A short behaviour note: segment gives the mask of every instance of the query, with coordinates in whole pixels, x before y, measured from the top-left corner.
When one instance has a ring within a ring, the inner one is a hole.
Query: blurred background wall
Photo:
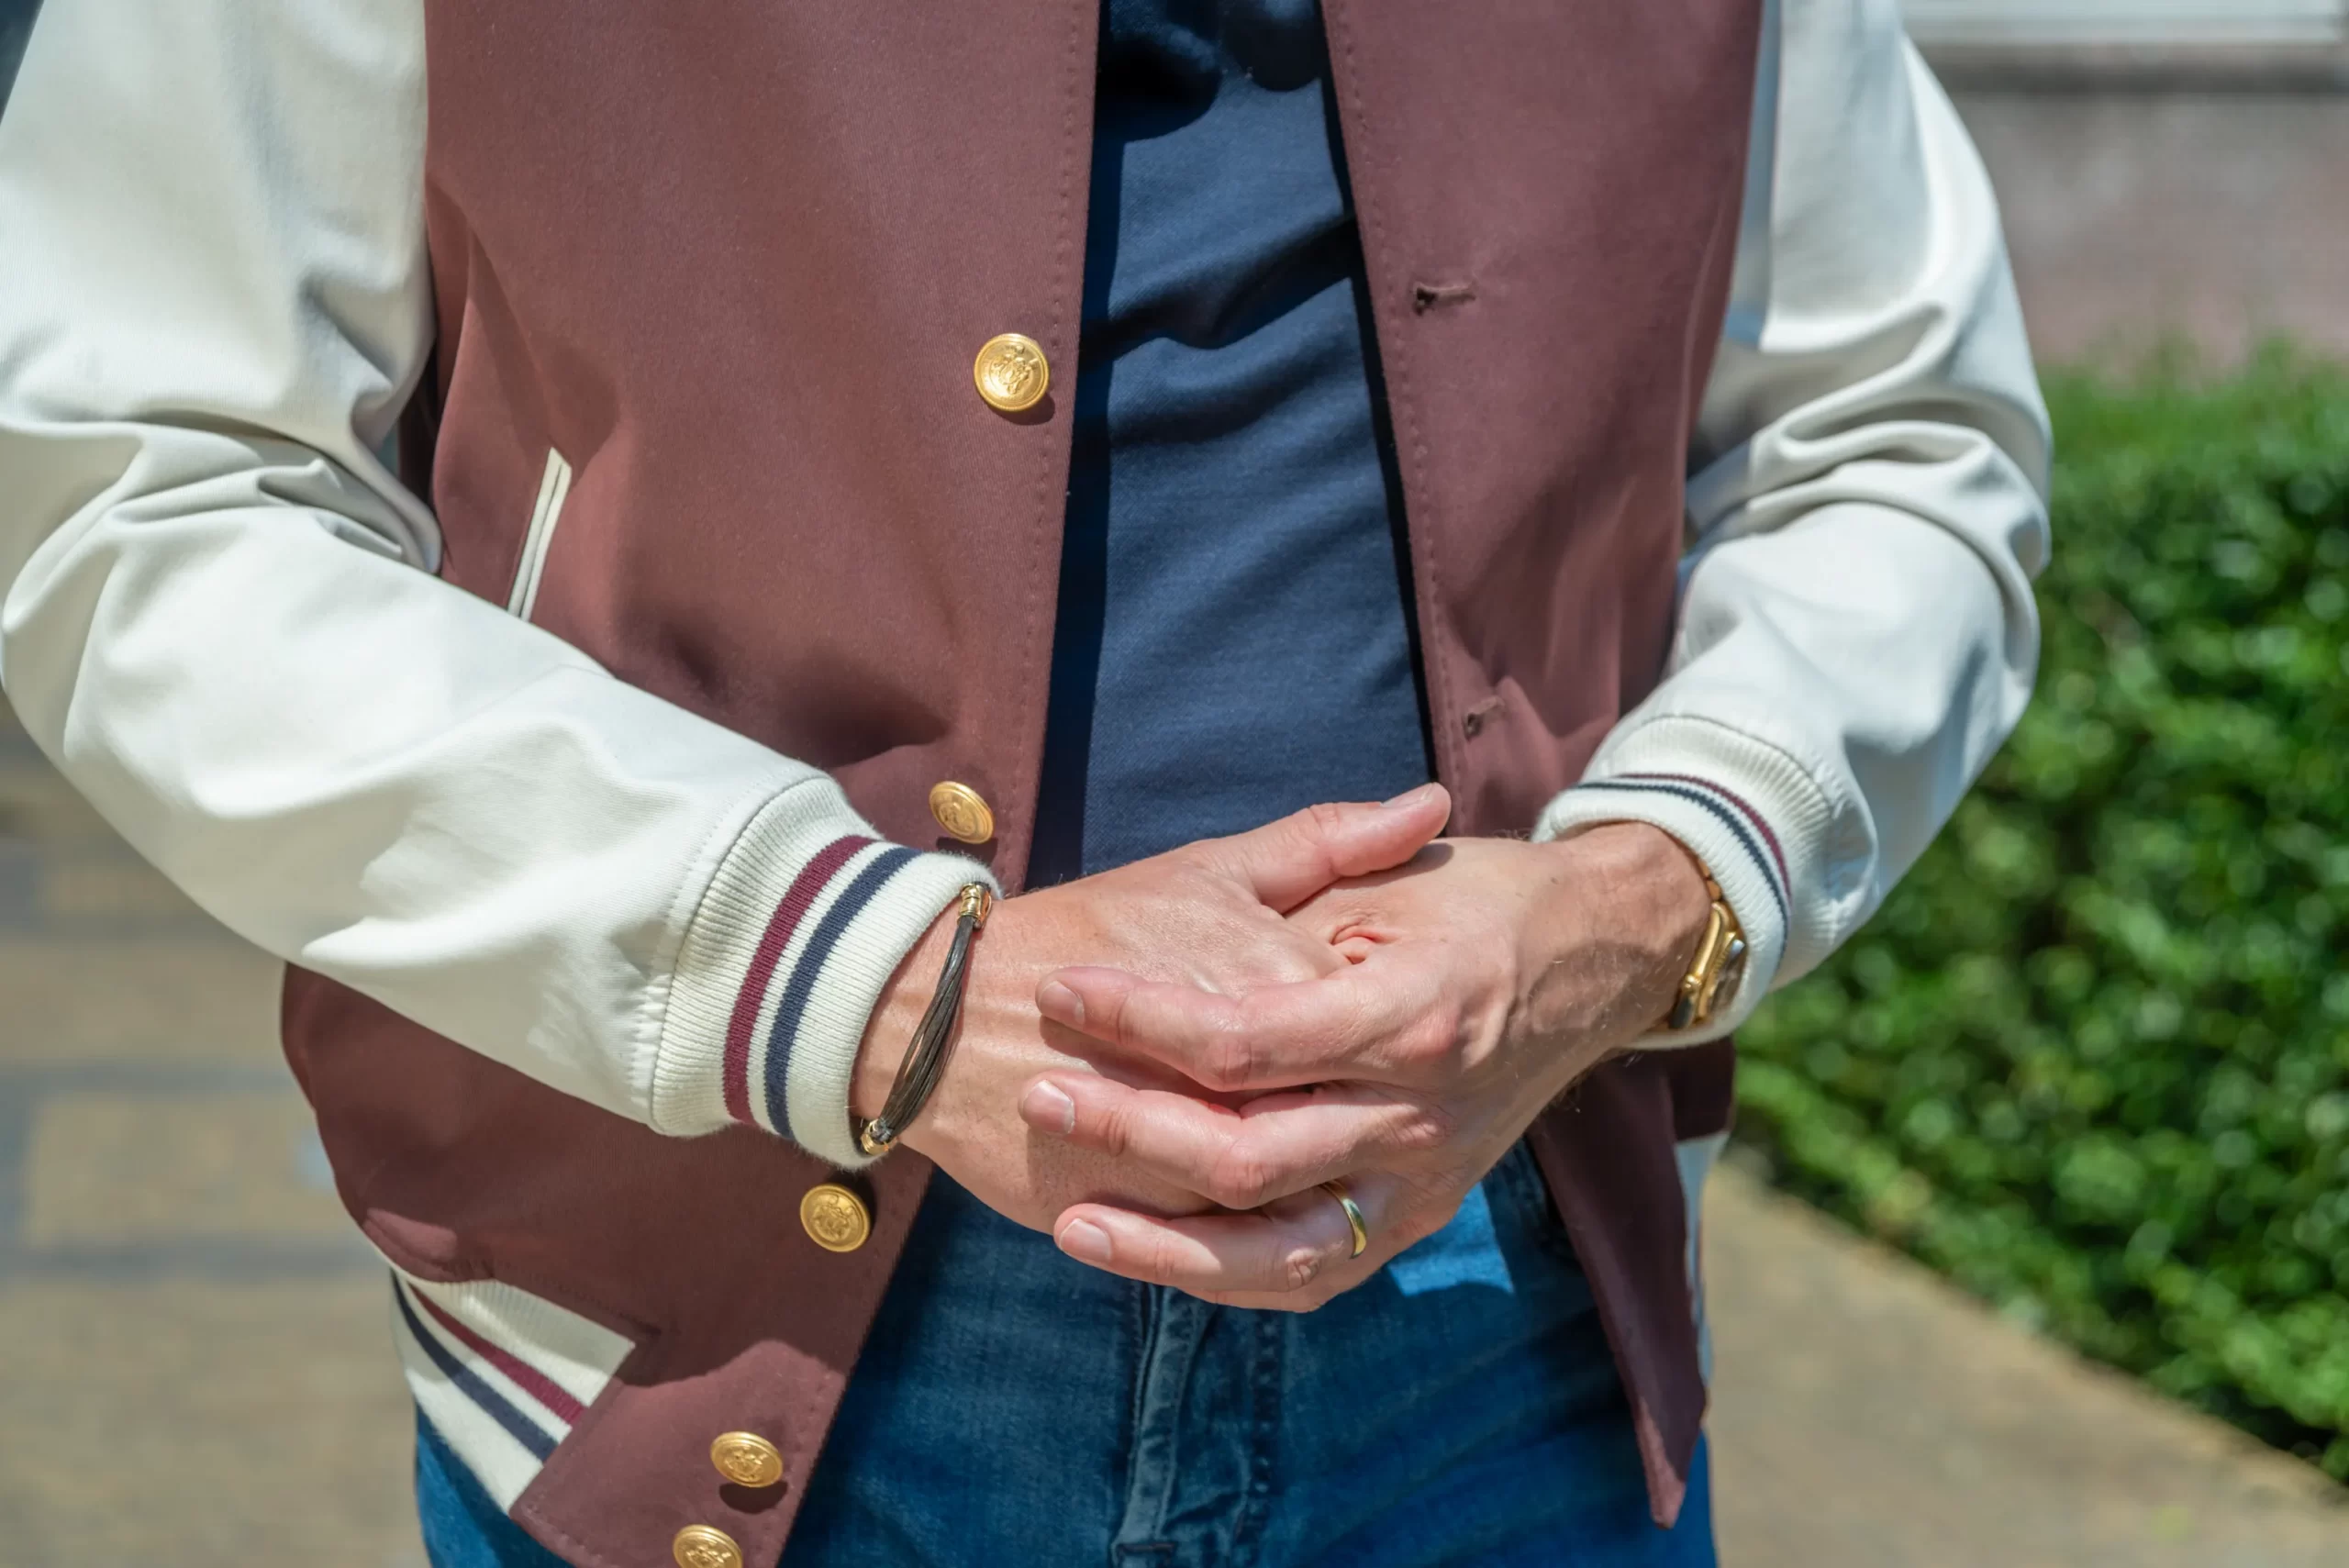
[[[2169,339],[2228,361],[2267,335],[2288,335],[2318,350],[2349,354],[2349,310],[2343,304],[2349,250],[2349,4],[2342,0],[1907,0],[1911,31],[1954,95],[1998,183],[2035,345],[2049,361],[2130,359]]]

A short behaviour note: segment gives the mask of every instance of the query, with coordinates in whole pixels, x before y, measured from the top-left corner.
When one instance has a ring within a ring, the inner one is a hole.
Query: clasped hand
[[[1560,843],[1435,839],[1450,811],[1440,785],[1379,806],[1334,806],[1004,903],[982,940],[953,1068],[907,1140],[1011,1218],[1052,1231],[1063,1252],[1099,1268],[1232,1305],[1308,1310],[1362,1282],[1403,1248],[1437,1229],[1547,1104],[1660,1018],[1700,935],[1709,902],[1694,862],[1672,840],[1643,824],[1608,825]],[[884,1000],[859,1065],[855,1108],[866,1115],[884,1098],[896,1059],[879,1047],[926,998],[927,940]],[[1319,1185],[1342,1177],[1366,1221],[1371,1245],[1357,1258],[1344,1212]]]

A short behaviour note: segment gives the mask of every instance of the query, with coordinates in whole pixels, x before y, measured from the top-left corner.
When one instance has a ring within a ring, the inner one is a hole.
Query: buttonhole
[[[1502,705],[1499,696],[1489,696],[1473,706],[1464,715],[1462,722],[1464,732],[1473,739],[1479,734],[1491,717],[1498,712]]]
[[[1413,301],[1415,313],[1423,313],[1436,306],[1460,304],[1474,300],[1476,296],[1475,285],[1468,282],[1441,283],[1415,282],[1413,288]]]

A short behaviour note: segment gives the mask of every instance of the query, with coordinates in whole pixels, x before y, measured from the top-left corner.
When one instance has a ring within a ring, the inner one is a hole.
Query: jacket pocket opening
[[[525,620],[531,618],[544,569],[547,551],[559,521],[573,473],[571,466],[558,450],[550,450],[507,603],[509,612]]]

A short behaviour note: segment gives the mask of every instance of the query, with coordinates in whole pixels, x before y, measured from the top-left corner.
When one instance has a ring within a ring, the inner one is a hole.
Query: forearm
[[[300,514],[262,506],[208,508],[161,490],[72,520],[50,535],[7,595],[6,654],[10,691],[28,730],[126,838],[226,925],[276,955],[350,984],[424,1024],[579,1096],[673,1132],[701,1132],[732,1118],[799,1121],[802,1140],[845,1154],[847,1068],[867,1009],[901,953],[978,867],[958,859],[872,847],[843,855],[830,847],[873,832],[824,775],[613,679],[573,649],[408,566],[351,547]],[[783,899],[829,851],[837,866],[810,882],[803,925],[761,975],[751,963]],[[783,1092],[727,1095],[725,1060],[747,989],[751,1040],[733,1040],[739,1075],[774,1058]],[[809,962],[818,983],[788,1010],[781,994]],[[815,932],[835,910],[843,917],[825,952],[810,955]],[[57,437],[28,452],[53,464],[71,441]]]
[[[1666,1017],[1704,932],[1711,901],[1695,859],[1677,838],[1645,822],[1600,823],[1581,834],[1527,846],[1527,866],[1517,879],[1524,906],[1518,927],[1527,953],[1520,967],[1525,984],[1514,1026],[1561,1091],[1592,1068],[1631,1048]]]
[[[864,1015],[899,957],[972,871],[967,862],[853,841],[875,837],[824,775],[613,678],[578,651],[435,577],[440,542],[432,515],[373,455],[427,361],[433,335],[421,256],[421,19],[412,11],[349,6],[150,7],[93,0],[45,15],[0,136],[0,670],[28,730],[128,840],[223,922],[276,955],[340,980],[462,1043],[604,1107],[682,1134],[750,1119],[848,1161],[847,1080]]]
[[[1653,822],[1687,842],[1720,880],[1753,946],[1744,983],[1698,1040],[1735,1027],[1769,987],[1811,969],[1865,920],[1925,846],[2021,713],[2036,666],[2037,624],[2030,581],[2047,551],[2045,427],[1987,180],[1947,101],[1907,44],[1889,0],[1796,0],[1787,6],[1775,117],[1759,127],[1776,171],[1749,216],[1739,286],[1703,412],[1676,636],[1664,682],[1601,745],[1583,781],[1544,812],[1542,837],[1625,817]]]

